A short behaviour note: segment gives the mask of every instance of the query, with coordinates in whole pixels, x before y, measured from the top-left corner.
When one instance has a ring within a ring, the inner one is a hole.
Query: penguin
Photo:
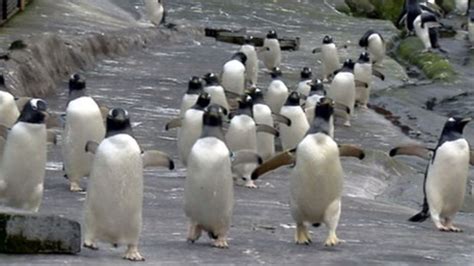
[[[281,50],[280,45],[276,31],[272,30],[270,30],[267,34],[263,44],[263,52],[262,54],[263,58],[263,62],[266,68],[270,71],[271,71],[275,68],[279,68],[281,63]]]
[[[336,235],[336,231],[341,211],[341,203],[344,174],[339,156],[355,156],[361,159],[364,157],[364,152],[356,147],[344,145],[338,146],[332,137],[328,136],[329,128],[329,120],[334,108],[334,102],[329,100],[317,104],[315,111],[315,118],[312,125],[307,134],[299,144],[293,149],[282,152],[258,167],[252,174],[252,179],[256,179],[267,172],[284,165],[293,165],[290,176],[290,206],[291,214],[296,224],[295,243],[300,244],[311,244],[308,228],[304,225],[308,223],[318,226],[322,222],[330,229],[324,244],[328,246],[334,246],[342,242]]]
[[[317,103],[326,95],[326,92],[322,80],[318,79],[314,80],[309,83],[310,87],[309,95],[306,98],[304,104],[304,108],[307,119],[309,124],[311,124],[314,118],[314,107],[315,109]]]
[[[296,91],[301,95],[302,95],[305,97],[307,97],[309,95],[311,88],[312,87],[308,84],[312,81],[312,72],[310,68],[306,67],[304,67],[301,72],[300,75],[300,82],[298,83]]]
[[[225,142],[224,135],[222,128],[222,118],[223,114],[221,108],[215,104],[208,107],[203,116],[203,130],[201,136],[192,147],[188,160],[187,172],[184,189],[184,207],[185,213],[190,221],[189,230],[187,238],[188,242],[193,243],[199,239],[203,230],[208,232],[209,237],[214,239],[213,246],[219,248],[228,248],[227,235],[230,226],[234,203],[233,188],[233,181],[231,168],[233,163],[237,163],[236,159],[232,160],[233,155],[229,150]]]
[[[446,122],[444,126],[436,148],[432,150],[424,147],[416,146],[405,146],[395,148],[390,151],[390,156],[401,155],[416,155],[426,159],[432,151],[432,155],[426,170],[423,187],[424,199],[422,211],[411,217],[408,221],[417,222],[423,222],[430,216],[436,227],[439,231],[461,232],[462,230],[453,225],[453,218],[460,209],[462,207],[468,178],[468,172],[469,164],[474,164],[474,156],[470,151],[469,144],[463,136],[463,130],[466,124],[472,119],[468,118],[450,117]]]
[[[179,117],[183,117],[186,111],[193,106],[196,102],[199,96],[199,95],[203,90],[203,86],[202,81],[199,77],[195,76],[193,76],[188,83],[188,88],[182,99],[180,110],[180,114]]]
[[[280,134],[281,142],[283,150],[295,148],[298,144],[304,137],[306,133],[310,126],[306,117],[305,113],[303,109],[300,105],[300,96],[298,92],[294,91],[289,94],[289,95],[284,106],[281,109],[280,115],[287,117],[291,120],[291,126],[281,125],[280,128]]]
[[[370,59],[369,54],[365,52],[362,52],[354,66],[354,76],[356,81],[358,81],[356,85],[356,97],[355,99],[357,104],[362,108],[367,109],[368,100],[369,100],[372,83],[372,65]]]
[[[279,67],[274,68],[270,74],[272,79],[264,95],[264,99],[265,103],[269,106],[273,113],[279,114],[281,108],[285,102],[288,96],[288,89],[284,82],[281,79],[282,73]]]
[[[14,96],[8,92],[4,91],[0,91],[0,125],[6,126],[7,128],[11,128],[15,123],[20,115],[20,112],[16,104]]]
[[[244,38],[244,43],[241,47],[239,51],[245,54],[247,58],[246,65],[245,63],[246,69],[246,82],[249,86],[250,87],[255,87],[257,84],[259,67],[258,64],[258,60],[257,53],[253,44],[254,37],[252,36],[246,36],[245,40]]]
[[[80,187],[80,179],[89,175],[93,158],[93,156],[85,152],[84,148],[88,140],[99,142],[105,137],[105,127],[101,111],[98,105],[93,98],[86,95],[86,82],[79,74],[75,74],[70,77],[69,84],[69,97],[66,112],[65,125],[62,138],[63,142],[62,147],[62,154],[65,173],[70,182],[70,191],[75,192],[79,192],[84,190]]]
[[[429,51],[434,48],[440,48],[438,41],[437,31],[435,28],[440,26],[438,19],[433,13],[423,12],[414,19],[413,25],[415,32],[417,36],[421,41],[425,47],[424,52]]]
[[[219,83],[218,76],[213,73],[208,73],[204,75],[203,79],[205,82],[204,91],[207,92],[210,96],[211,100],[210,104],[216,104],[222,106],[225,110],[225,112],[229,112],[229,106],[224,89]]]
[[[95,154],[88,184],[84,210],[84,247],[96,250],[98,240],[116,245],[127,245],[127,249],[123,258],[132,261],[143,261],[144,257],[139,253],[138,245],[142,224],[143,184],[143,168],[150,166],[162,166],[173,170],[174,164],[167,154],[159,151],[142,151],[134,137],[130,123],[130,119],[127,111],[121,108],[116,108],[109,111],[106,122],[107,128],[106,138],[99,143],[88,141],[85,147],[86,151]]]
[[[468,35],[471,45],[471,49],[473,49],[474,45],[474,9],[472,9],[469,11],[468,28]]]
[[[264,103],[263,92],[258,88],[254,88],[256,89],[251,90],[249,95],[253,98],[253,104],[252,111],[254,120],[257,125],[266,125],[272,128],[275,123],[281,123],[285,124],[290,127],[291,121],[289,118],[285,117],[280,114],[276,114],[272,113],[270,108]],[[273,156],[275,152],[275,136],[267,133],[267,132],[257,132],[257,153],[263,160],[267,160]]]
[[[335,44],[332,37],[328,35],[326,35],[323,40],[323,44],[321,48],[322,55],[323,71],[323,79],[325,80],[329,80],[333,74],[334,72],[340,68],[340,64],[339,57],[336,45]]]
[[[43,185],[47,156],[47,133],[45,121],[48,115],[46,102],[40,99],[30,99],[24,106],[18,119],[6,136],[6,142],[4,147],[2,160],[0,163],[0,202],[7,206],[32,212],[37,212],[41,204],[43,192]]]
[[[187,164],[187,158],[190,152],[192,147],[199,137],[200,137],[202,129],[202,117],[205,109],[210,103],[212,98],[210,97],[208,93],[204,92],[200,94],[200,95],[195,105],[191,108],[187,110],[181,122],[181,127],[178,133],[178,138],[177,143],[179,155],[180,159],[184,166],[188,165]]]
[[[383,65],[383,61],[386,52],[386,48],[385,41],[381,34],[374,30],[370,29],[363,35],[359,41],[359,46],[364,48],[370,55],[371,61],[374,65],[381,66]]]
[[[354,65],[353,60],[349,59],[344,62],[342,69],[335,75],[327,92],[327,96],[335,101],[337,105],[338,109],[336,109],[337,113],[336,114],[342,115],[344,119],[344,126],[350,126],[350,116],[353,114],[355,102],[355,80],[353,70],[354,72]]]
[[[162,2],[162,0],[144,0],[145,4],[145,7],[148,18],[149,19],[151,23],[158,27],[161,24],[165,23],[165,11]]]
[[[224,64],[222,73],[221,78],[221,84],[225,90],[238,95],[242,95],[244,93],[245,81],[245,77],[247,57],[244,53],[238,52],[233,55],[229,61]]]

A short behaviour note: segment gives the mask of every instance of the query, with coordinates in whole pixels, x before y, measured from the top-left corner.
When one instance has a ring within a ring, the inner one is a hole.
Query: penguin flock
[[[166,124],[166,130],[176,129],[178,158],[187,171],[184,183],[184,212],[189,220],[187,241],[194,244],[205,231],[212,240],[212,246],[219,248],[228,248],[228,236],[233,214],[235,185],[256,189],[259,177],[284,166],[290,169],[289,191],[290,213],[296,224],[295,244],[311,244],[308,226],[319,227],[322,223],[329,229],[324,245],[333,247],[344,241],[335,234],[340,219],[344,172],[340,158],[347,156],[363,160],[365,153],[358,145],[338,143],[334,133],[335,126],[349,127],[355,113],[368,107],[374,77],[386,79],[381,71],[386,50],[385,41],[381,34],[370,29],[358,41],[362,50],[357,60],[346,59],[341,63],[334,39],[328,35],[323,37],[321,47],[313,49],[313,53],[320,53],[323,71],[317,78],[309,66],[301,69],[299,83],[289,86],[283,81],[282,58],[277,32],[270,29],[261,47],[252,46],[252,36],[247,36],[243,44],[222,67],[220,75],[212,72],[192,77],[182,98],[178,116]],[[80,185],[81,178],[88,177],[86,199],[84,205],[84,247],[97,250],[99,242],[127,246],[123,259],[134,261],[144,261],[138,249],[142,227],[143,191],[143,169],[147,167],[164,167],[173,170],[176,164],[167,153],[156,150],[143,150],[135,138],[127,109],[102,106],[86,93],[86,80],[77,73],[70,77],[68,99],[64,116],[60,118],[52,117],[44,100],[32,98],[15,98],[9,92],[0,91],[0,204],[32,212],[39,212],[43,193],[47,146],[49,142],[56,143],[56,135],[61,134],[64,177],[68,180],[68,187],[71,192],[85,191]],[[389,156],[412,155],[429,160],[423,187],[424,199],[422,210],[408,220],[421,223],[430,217],[439,231],[462,232],[452,221],[462,205],[467,182],[469,165],[474,163],[474,154],[462,134],[470,118],[449,117],[444,126],[437,146],[433,148],[417,145],[402,145],[391,150]],[[417,35],[428,50],[439,47],[436,40],[439,11],[431,0],[422,5],[416,0],[406,0],[399,22],[405,22],[407,30]],[[160,0],[145,0],[150,19],[157,26],[164,22],[164,11]],[[469,33],[474,38],[474,18],[469,6],[458,1],[460,13],[469,13]],[[257,80],[261,71],[270,74],[271,80],[265,89]],[[54,119],[61,120],[61,126],[50,121]],[[26,157],[30,158],[28,164],[21,163]],[[259,65],[263,65],[266,70],[259,70]]]

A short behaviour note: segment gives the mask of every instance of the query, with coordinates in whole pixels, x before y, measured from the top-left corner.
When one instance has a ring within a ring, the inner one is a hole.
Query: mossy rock
[[[396,23],[401,11],[403,6],[404,0],[345,0],[346,4],[348,5],[351,10],[351,14],[357,16],[361,16],[370,18],[383,19],[389,20]]]
[[[455,0],[435,0],[436,4],[442,8],[446,13],[448,13],[452,12],[455,8]]]
[[[449,61],[438,54],[430,52],[422,52],[424,47],[421,41],[416,37],[408,37],[400,42],[400,44],[397,50],[397,56],[411,64],[415,65],[421,69],[425,74],[429,78],[435,80],[452,81],[455,77],[455,72],[452,66]]]

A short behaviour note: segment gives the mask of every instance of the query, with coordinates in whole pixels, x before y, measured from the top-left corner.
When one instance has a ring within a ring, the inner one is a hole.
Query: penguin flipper
[[[340,144],[339,146],[338,144],[339,150],[339,154],[340,156],[351,157],[355,157],[360,159],[361,161],[365,156],[365,152],[360,148],[354,145],[348,144]]]
[[[256,127],[256,131],[259,132],[263,132],[271,134],[277,137],[279,136],[279,131],[272,127],[268,125],[264,124],[257,124]]]
[[[405,145],[396,147],[390,150],[389,154],[391,157],[399,155],[410,155],[417,156],[424,159],[431,159],[433,151],[430,149],[423,146],[414,144],[415,145]]]
[[[355,80],[355,86],[357,87],[361,87],[368,88],[369,86],[369,84],[368,83],[357,80]]]
[[[422,222],[426,220],[426,219],[430,217],[429,213],[425,212],[423,210],[408,219],[408,221],[413,222]]]
[[[240,151],[233,152],[232,155],[232,166],[239,165],[237,164],[252,163],[258,163],[259,165],[262,163],[262,159],[255,151],[251,150],[238,150]]]
[[[275,121],[275,122],[282,123],[288,126],[291,126],[291,120],[287,117],[283,115],[274,113],[272,113],[272,116]]]
[[[89,153],[95,154],[97,149],[99,145],[97,142],[93,141],[89,141],[86,143],[85,150],[87,152],[91,152]]]
[[[378,78],[383,81],[385,80],[385,75],[379,71],[375,69],[372,69],[372,74]]]
[[[174,170],[174,164],[173,160],[169,157],[169,155],[163,152],[156,150],[150,150],[142,153],[143,167],[160,167],[158,166],[166,167],[170,170]]]
[[[252,172],[251,179],[254,180],[258,179],[261,175],[285,165],[289,165],[295,163],[295,154],[296,149],[290,149],[292,150],[287,150],[278,154],[271,158],[266,161],[258,167]]]
[[[55,145],[57,144],[57,135],[56,131],[52,130],[47,130],[47,142]]]
[[[182,119],[180,118],[174,118],[165,125],[165,130],[167,131],[174,128],[181,127],[182,125]]]
[[[314,48],[312,51],[313,54],[317,53],[321,53],[322,52],[322,48],[320,47],[316,47],[318,48]]]

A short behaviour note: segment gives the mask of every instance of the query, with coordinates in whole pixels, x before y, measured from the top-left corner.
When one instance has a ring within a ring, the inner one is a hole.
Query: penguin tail
[[[420,223],[425,221],[430,216],[429,213],[424,210],[422,210],[422,211],[413,216],[408,219],[408,221],[413,222],[420,222]]]

